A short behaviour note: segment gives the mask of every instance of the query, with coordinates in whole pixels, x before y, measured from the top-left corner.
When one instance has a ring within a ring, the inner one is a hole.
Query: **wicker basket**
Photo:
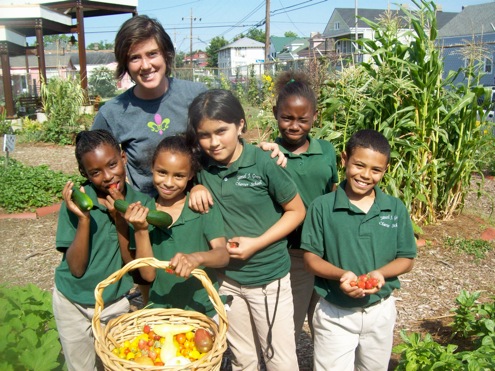
[[[97,285],[95,292],[96,304],[92,324],[96,351],[101,359],[106,370],[207,370],[219,370],[221,365],[222,357],[227,347],[226,340],[227,318],[224,306],[218,294],[204,270],[197,269],[193,270],[192,275],[201,281],[209,296],[218,315],[218,324],[204,314],[198,312],[179,309],[143,309],[122,315],[109,321],[106,327],[100,323],[100,316],[104,306],[102,296],[103,290],[109,285],[118,281],[128,272],[141,267],[150,266],[159,269],[167,269],[169,261],[160,261],[154,258],[141,258],[132,261]],[[151,326],[164,323],[184,324],[210,329],[215,338],[212,349],[204,356],[198,360],[182,366],[176,366],[170,367],[141,365],[135,362],[122,359],[113,354],[112,350],[122,344],[126,340],[130,341],[141,333],[144,325],[147,324]]]

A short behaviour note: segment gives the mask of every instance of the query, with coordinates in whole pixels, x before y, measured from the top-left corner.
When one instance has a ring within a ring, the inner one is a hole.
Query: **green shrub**
[[[46,371],[57,369],[61,369],[64,362],[55,322],[52,311],[52,303],[51,294],[40,289],[36,286],[31,284],[22,287],[8,286],[1,284],[0,291],[0,335],[0,369],[5,371],[24,370]]]
[[[0,156],[0,207],[4,208],[7,212],[32,211],[36,208],[40,207],[49,206],[62,200],[62,189],[68,180],[72,180],[78,184],[83,182],[84,178],[79,175],[68,175],[61,172],[52,171],[45,165],[33,167],[27,166],[13,159],[9,159],[8,166],[5,166],[6,157]]]
[[[394,352],[402,355],[396,370],[402,371],[413,370],[491,370],[495,369],[495,302],[492,297],[491,302],[483,303],[478,303],[480,292],[469,293],[464,289],[456,299],[457,307],[451,310],[454,314],[454,321],[451,325],[453,330],[452,337],[459,336],[468,339],[469,349],[457,351],[458,346],[453,344],[442,345],[433,340],[431,335],[427,334],[423,337],[417,333],[407,334],[403,330],[400,334],[404,342],[394,347]]]
[[[99,67],[94,70],[91,75],[89,79],[89,87],[90,93],[94,95],[98,95],[101,97],[111,97],[115,96],[117,90],[116,81],[114,77],[114,73],[110,69],[106,67]]]
[[[77,122],[79,115],[80,108],[84,101],[84,92],[79,84],[79,80],[75,78],[69,78],[65,79],[59,78],[50,78],[47,83],[42,83],[41,88],[41,93],[44,110],[47,116],[47,121],[43,123],[44,131],[42,138],[43,141],[61,144],[72,144],[76,133],[80,131],[80,127]]]

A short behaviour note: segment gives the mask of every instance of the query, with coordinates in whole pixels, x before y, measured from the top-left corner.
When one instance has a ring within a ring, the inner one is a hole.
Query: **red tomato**
[[[149,325],[145,325],[143,329],[143,332],[147,334],[151,331],[151,329]]]

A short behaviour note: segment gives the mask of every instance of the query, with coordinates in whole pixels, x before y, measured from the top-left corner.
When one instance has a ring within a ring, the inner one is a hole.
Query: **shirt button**
[[[228,178],[226,177],[222,180],[227,181],[228,181]]]

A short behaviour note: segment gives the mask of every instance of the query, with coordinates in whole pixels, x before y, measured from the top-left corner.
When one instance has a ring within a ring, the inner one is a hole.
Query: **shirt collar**
[[[309,140],[309,145],[308,149],[304,152],[303,153],[295,154],[291,152],[286,149],[281,145],[282,140],[283,139],[279,137],[275,139],[275,144],[276,142],[279,146],[280,150],[288,157],[298,157],[302,155],[318,155],[323,153],[320,142],[319,141],[314,139],[309,136],[307,136],[308,142]]]
[[[335,200],[334,209],[351,209],[351,204],[349,199],[345,191],[345,187],[348,180],[343,180],[337,188],[336,193]],[[374,205],[381,211],[388,211],[392,209],[392,204],[390,198],[376,185],[374,186],[375,196]]]

